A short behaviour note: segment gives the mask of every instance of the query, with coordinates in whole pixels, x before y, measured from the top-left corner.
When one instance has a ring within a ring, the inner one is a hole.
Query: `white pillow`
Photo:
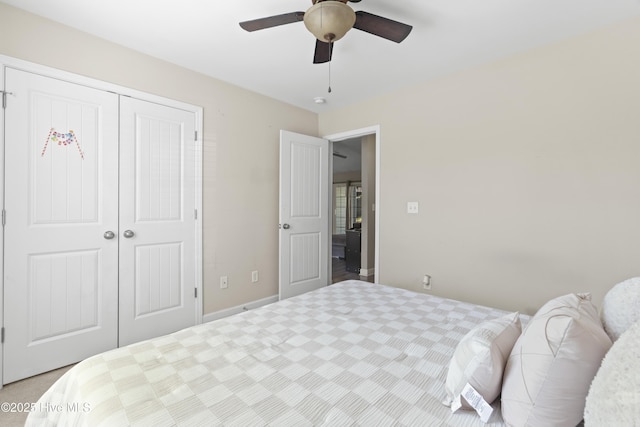
[[[611,346],[611,341],[602,327],[596,308],[591,302],[591,294],[570,294],[548,301],[531,320],[516,343],[508,360],[503,381],[502,396],[502,413],[504,421],[511,426],[575,426],[582,421],[587,392],[605,354]]]
[[[637,425],[640,419],[640,320],[622,334],[613,345],[605,357],[591,385],[586,400],[584,416],[585,426],[628,426]]]
[[[463,407],[469,409],[471,408],[463,397],[459,397],[463,389],[468,382],[490,405],[500,394],[504,369],[508,357],[517,339],[521,333],[521,325],[519,313],[512,313],[499,318],[484,322],[467,333],[458,344],[450,363],[445,387],[447,394],[446,404],[450,406],[459,399]]]
[[[627,329],[633,324],[640,319],[640,277],[635,277],[617,284],[608,291],[604,298],[601,310],[601,317],[604,328],[610,338],[614,341]]]

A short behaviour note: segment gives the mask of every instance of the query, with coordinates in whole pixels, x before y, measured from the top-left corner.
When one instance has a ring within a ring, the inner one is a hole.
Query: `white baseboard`
[[[361,268],[359,274],[362,277],[370,277],[375,275],[375,269],[373,268],[369,269],[365,269]]]
[[[253,309],[272,303],[276,302],[280,299],[278,295],[274,295],[269,297],[258,300],[252,301],[245,304],[221,310],[203,315],[203,323],[205,323],[222,318],[245,311]]]

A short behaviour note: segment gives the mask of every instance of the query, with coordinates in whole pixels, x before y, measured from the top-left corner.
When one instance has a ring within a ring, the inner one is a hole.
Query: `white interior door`
[[[328,140],[281,130],[280,147],[280,208],[279,219],[280,223],[279,238],[279,290],[280,300],[307,292],[329,284],[329,235],[328,231],[329,217],[328,207],[330,187],[328,175],[329,169],[329,145]]]
[[[4,321],[5,331],[3,384],[75,362],[117,345],[118,243],[116,236],[118,224],[118,95],[8,68],[6,72],[6,90],[12,93],[5,111],[6,124],[5,203],[6,210],[4,276]]]
[[[194,324],[196,319],[196,223],[195,214],[196,180],[195,113],[132,98],[121,98],[120,206],[120,325],[119,346],[176,331]]]

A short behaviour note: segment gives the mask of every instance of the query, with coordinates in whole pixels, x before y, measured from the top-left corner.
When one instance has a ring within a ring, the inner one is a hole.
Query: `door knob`
[[[109,240],[114,238],[115,237],[115,233],[112,231],[106,231],[103,236],[104,238]]]
[[[131,238],[136,234],[131,230],[126,230],[123,232],[123,236],[126,238]]]
[[[282,228],[285,229],[289,229],[290,227],[290,225],[286,223],[282,225]]]

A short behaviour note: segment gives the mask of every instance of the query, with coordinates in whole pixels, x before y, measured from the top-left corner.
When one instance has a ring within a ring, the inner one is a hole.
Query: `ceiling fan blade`
[[[399,43],[405,39],[412,30],[412,26],[403,23],[362,11],[356,11],[356,20],[353,28]]]
[[[278,15],[253,20],[241,22],[238,24],[244,29],[250,32],[269,28],[281,25],[302,21],[304,17],[304,12],[297,11],[299,12],[294,12]]]
[[[325,63],[331,61],[333,47],[333,43],[325,42],[316,39],[316,44],[313,63],[316,64],[321,63]]]

